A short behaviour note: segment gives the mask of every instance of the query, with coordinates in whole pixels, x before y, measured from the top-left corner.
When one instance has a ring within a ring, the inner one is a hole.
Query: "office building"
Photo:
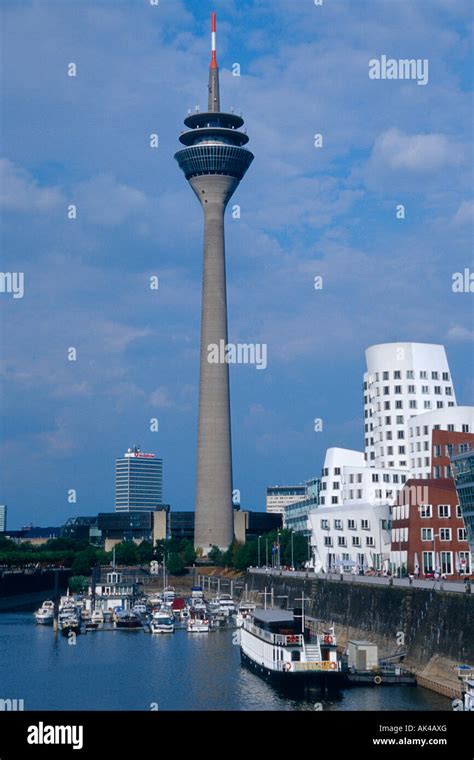
[[[163,501],[163,469],[162,460],[152,453],[143,453],[138,446],[129,449],[122,458],[116,459],[115,480],[115,512],[131,512],[154,511]]]

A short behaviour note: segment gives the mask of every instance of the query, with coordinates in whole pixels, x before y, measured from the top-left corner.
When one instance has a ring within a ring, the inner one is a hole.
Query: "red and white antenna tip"
[[[214,11],[211,15],[211,68],[217,68],[216,49],[216,14]]]

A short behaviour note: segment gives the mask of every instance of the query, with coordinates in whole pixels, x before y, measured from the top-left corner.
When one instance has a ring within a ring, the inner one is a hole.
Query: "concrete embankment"
[[[474,603],[472,595],[446,592],[430,589],[370,585],[314,578],[292,578],[287,576],[258,574],[249,572],[245,579],[249,594],[259,603],[263,603],[263,592],[273,590],[274,603],[280,606],[301,606],[302,591],[308,600],[305,606],[307,614],[328,624],[333,624],[341,648],[345,648],[348,640],[370,640],[378,645],[380,658],[406,651],[404,663],[416,676],[419,684],[448,697],[460,696],[460,686],[455,668],[460,663],[474,665]]]
[[[55,575],[57,571],[59,589],[64,590],[67,586],[68,579],[71,575],[70,570],[63,569],[53,570],[39,570],[9,571],[3,571],[0,575],[0,612],[18,609],[29,609],[40,603],[53,594],[55,586]]]

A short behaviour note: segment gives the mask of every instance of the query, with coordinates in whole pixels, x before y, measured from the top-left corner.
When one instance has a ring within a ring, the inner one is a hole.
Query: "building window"
[[[450,518],[451,514],[451,510],[450,505],[442,504],[438,506],[438,517],[441,518]]]
[[[442,376],[443,381],[449,381],[449,374],[448,372],[444,372],[443,371]]]
[[[424,541],[432,541],[433,539],[433,529],[431,528],[422,528],[421,531],[421,540]]]
[[[375,546],[374,545],[374,538],[371,536],[366,536],[366,546],[371,547]]]
[[[346,538],[343,536],[338,536],[338,546],[343,547],[347,546]]]
[[[409,408],[412,409],[416,409],[417,407],[417,401],[415,400],[409,400]]]
[[[452,539],[452,532],[451,528],[441,528],[439,534],[441,542],[442,541],[451,541]]]
[[[448,575],[452,575],[453,571],[452,558],[452,552],[448,551],[442,551],[441,554],[441,573]]]
[[[325,530],[329,529],[329,520],[326,519],[322,519],[321,522],[321,529]]]
[[[438,380],[439,378],[439,373],[436,371],[432,371],[431,376],[432,379],[434,380]]]
[[[434,569],[434,551],[422,551],[422,570],[423,574],[433,573]]]
[[[370,526],[369,520],[367,519],[362,519],[361,522],[361,528],[365,530],[369,530]]]
[[[335,519],[334,522],[334,528],[338,530],[342,530],[343,528],[343,524],[341,519]]]
[[[457,531],[458,541],[466,541],[467,539],[467,532],[465,528],[458,528]]]
[[[332,538],[329,536],[324,536],[324,546],[331,547],[332,545]]]
[[[360,538],[357,536],[353,536],[352,539],[352,545],[356,547],[359,547],[360,545]]]
[[[332,484],[333,491],[334,490],[338,490],[340,488],[340,484],[339,481],[334,481]]]
[[[431,409],[431,401],[427,400],[425,400],[424,403],[424,408],[427,409]]]
[[[334,473],[337,477],[338,476],[341,474],[341,469],[340,467],[336,467],[335,469],[334,467]]]
[[[432,505],[425,504],[421,504],[419,508],[420,512],[420,517],[423,518],[431,518],[432,516]]]
[[[459,552],[460,569],[463,574],[468,575],[471,573],[471,557],[470,552]]]
[[[336,496],[332,496],[331,499],[331,504],[336,505],[338,504],[338,497]]]
[[[460,504],[459,504],[457,505],[456,506],[456,517],[461,519],[462,517],[462,513]]]
[[[403,409],[403,402],[400,400],[396,400],[395,403],[395,409]]]
[[[379,482],[379,474],[375,473],[373,473],[372,476],[372,482]]]
[[[400,385],[395,385],[394,389],[394,393],[397,394],[401,394],[402,392],[402,386]]]
[[[363,490],[359,489],[357,491],[357,499],[362,499],[362,491]]]
[[[349,519],[347,522],[348,529],[351,530],[355,530],[356,528],[356,521],[352,519]]]

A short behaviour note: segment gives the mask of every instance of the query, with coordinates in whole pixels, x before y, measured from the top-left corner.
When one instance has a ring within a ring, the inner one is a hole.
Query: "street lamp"
[[[260,543],[261,537],[259,534],[258,539],[258,566],[260,569]]]
[[[294,567],[294,554],[293,535],[293,529],[291,529],[291,568],[293,571]]]

